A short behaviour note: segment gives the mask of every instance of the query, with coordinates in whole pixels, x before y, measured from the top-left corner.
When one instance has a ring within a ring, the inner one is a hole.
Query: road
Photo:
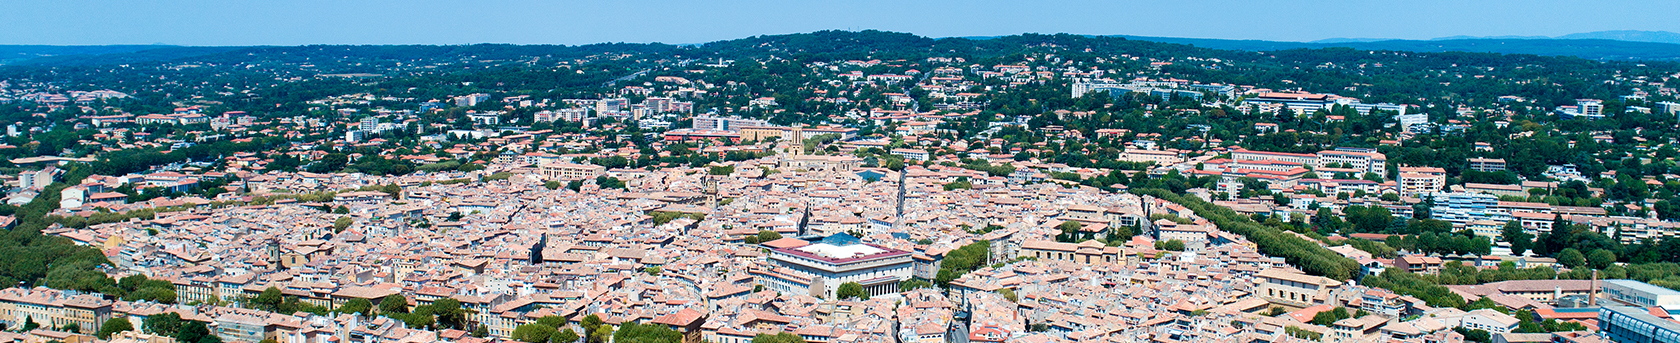
[[[906,189],[905,182],[908,169],[899,171],[900,177],[898,181],[897,203],[896,205],[895,220],[892,228],[897,229],[901,227],[904,210],[904,201]]]
[[[603,87],[610,87],[614,84],[618,82],[627,80],[642,76],[650,71],[652,69],[643,69],[643,70],[603,83]]]
[[[953,321],[953,322],[947,335],[948,341],[952,343],[969,343],[968,335],[969,331],[964,323],[960,321]]]

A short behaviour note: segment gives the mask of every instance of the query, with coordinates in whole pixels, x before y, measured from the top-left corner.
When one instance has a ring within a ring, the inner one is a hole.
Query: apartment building
[[[1478,157],[1468,159],[1469,169],[1472,170],[1482,172],[1492,172],[1505,171],[1507,166],[1505,159],[1489,158],[1482,158]]]
[[[1465,192],[1488,194],[1500,197],[1506,196],[1517,197],[1526,197],[1528,194],[1522,186],[1518,185],[1486,184],[1478,183],[1466,183],[1463,186]]]
[[[1247,150],[1239,149],[1232,151],[1232,160],[1240,162],[1245,161],[1277,161],[1295,163],[1316,168],[1321,168],[1332,165],[1346,165],[1357,171],[1386,175],[1386,156],[1373,150],[1352,148],[1340,148],[1336,150],[1321,151],[1315,154],[1285,153]]]
[[[58,328],[75,323],[79,329],[78,333],[87,334],[94,334],[104,322],[112,317],[112,302],[96,294],[83,294],[78,292],[57,290],[44,287],[34,288],[10,288],[0,291],[0,322],[10,327],[22,327],[28,320],[45,327]]]
[[[1120,155],[1120,160],[1140,163],[1153,162],[1157,165],[1170,165],[1179,163],[1185,161],[1178,153],[1165,151],[1155,150],[1128,149]]]
[[[1042,261],[1065,261],[1094,266],[1119,263],[1121,250],[1117,247],[1109,247],[1095,240],[1090,240],[1080,243],[1066,243],[1050,241],[1029,241],[1022,243],[1019,252],[1020,256],[1028,256],[1036,258]]]
[[[1415,197],[1432,193],[1439,192],[1445,187],[1446,173],[1444,169],[1433,167],[1401,167],[1397,178],[1400,196]]]
[[[1431,218],[1453,223],[1455,228],[1467,228],[1473,220],[1490,220],[1498,222],[1506,222],[1511,220],[1510,214],[1498,208],[1499,201],[1496,196],[1489,194],[1458,192],[1439,192],[1429,194],[1435,204],[1431,209]]]
[[[571,181],[576,180],[591,180],[605,173],[605,168],[597,165],[569,163],[565,162],[553,162],[539,165],[538,170],[538,174],[545,180]]]
[[[748,127],[767,127],[772,125],[765,120],[749,119],[737,117],[722,117],[701,115],[693,117],[692,124],[692,130],[729,131],[733,132]]]
[[[1331,299],[1331,289],[1342,286],[1342,282],[1324,277],[1307,275],[1297,272],[1278,269],[1266,269],[1256,275],[1262,282],[1258,295],[1271,304],[1293,309],[1299,309],[1319,304],[1324,304]]]

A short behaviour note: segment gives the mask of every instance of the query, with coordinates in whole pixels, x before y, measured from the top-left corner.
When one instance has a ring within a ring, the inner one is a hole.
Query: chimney
[[[1588,302],[1589,307],[1596,307],[1596,297],[1598,290],[1598,277],[1599,271],[1594,269],[1593,271],[1589,287],[1590,287]]]

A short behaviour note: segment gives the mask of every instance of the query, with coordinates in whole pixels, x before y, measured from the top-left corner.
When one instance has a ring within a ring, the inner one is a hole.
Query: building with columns
[[[765,243],[766,247],[771,248],[767,266],[755,269],[753,273],[767,288],[785,292],[811,295],[833,300],[840,285],[850,282],[859,283],[870,296],[875,296],[899,293],[899,282],[912,278],[913,268],[912,253],[861,242],[858,238],[840,232],[813,243],[790,237]]]

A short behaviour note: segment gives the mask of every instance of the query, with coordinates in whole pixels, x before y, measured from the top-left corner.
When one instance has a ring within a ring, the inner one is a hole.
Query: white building
[[[773,126],[764,120],[748,119],[737,117],[729,117],[703,116],[695,116],[692,121],[692,129],[697,130],[728,131],[733,132],[745,127],[762,127]]]
[[[834,300],[837,289],[844,283],[854,282],[863,286],[864,291],[872,296],[899,293],[898,283],[912,277],[913,269],[912,253],[865,243],[856,238],[843,233],[833,235],[814,243],[796,239],[786,239],[764,243],[771,248],[769,258],[770,268],[753,271],[767,288],[789,293],[808,294]]]

